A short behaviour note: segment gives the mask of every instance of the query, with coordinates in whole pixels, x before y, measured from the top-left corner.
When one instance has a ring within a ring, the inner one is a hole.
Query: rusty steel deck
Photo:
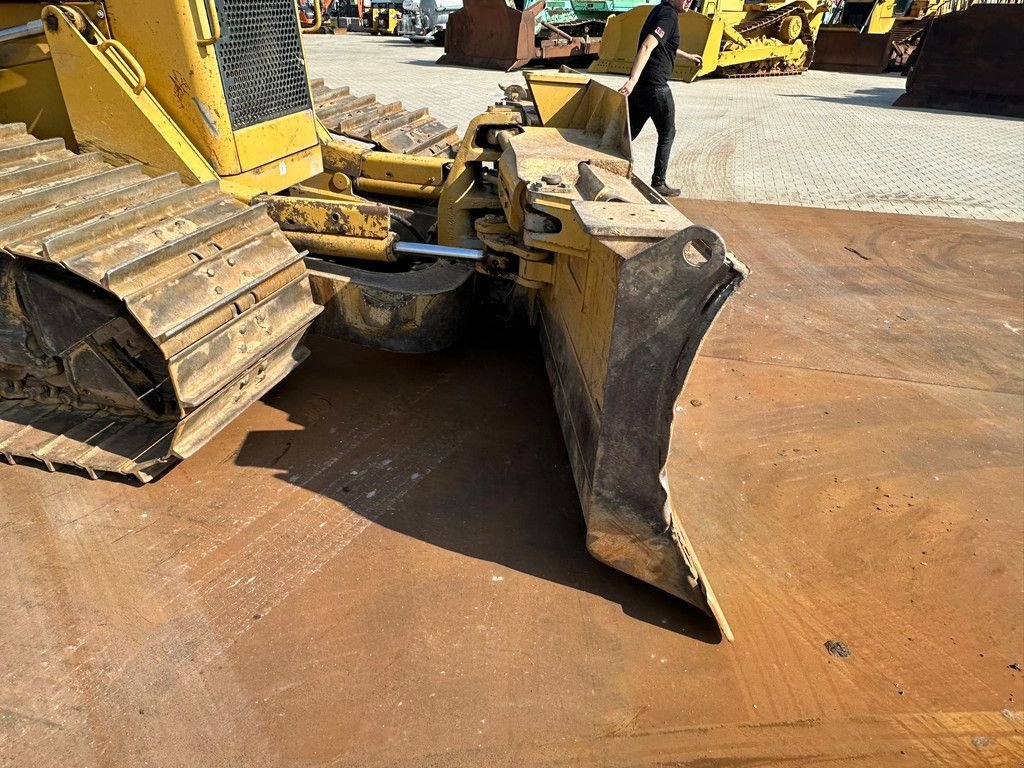
[[[9,765],[236,764],[259,766],[645,766],[650,764],[908,766],[1015,765],[1024,751],[1021,590],[1024,585],[1024,323],[1021,225],[707,202],[684,202],[685,215],[716,227],[753,272],[707,338],[678,409],[668,475],[678,513],[698,546],[738,639],[725,644],[707,616],[591,560],[584,547],[578,502],[539,354],[533,346],[482,340],[436,356],[395,356],[313,339],[311,360],[188,461],[147,487],[93,482],[21,466],[0,468],[0,658],[0,755]]]

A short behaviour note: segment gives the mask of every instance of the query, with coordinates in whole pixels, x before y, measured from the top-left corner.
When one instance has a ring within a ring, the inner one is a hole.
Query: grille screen
[[[232,125],[236,130],[312,108],[298,25],[294,0],[215,0],[223,35],[215,47]]]

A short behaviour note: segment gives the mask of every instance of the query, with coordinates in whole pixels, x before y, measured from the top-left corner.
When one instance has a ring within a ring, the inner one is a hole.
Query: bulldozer
[[[587,547],[597,559],[668,592],[714,616],[727,638],[732,635],[673,504],[664,475],[677,399],[706,331],[747,273],[715,231],[690,221],[633,174],[625,97],[579,73],[539,73],[526,76],[531,110],[501,104],[472,120],[462,138],[430,116],[308,80],[298,13],[291,0],[105,0],[67,3],[0,2],[0,452],[8,461],[151,481],[198,450],[309,356],[302,342],[307,331],[400,352],[429,352],[455,344],[471,319],[484,310],[531,324],[539,335],[587,528]]]
[[[952,9],[950,0],[870,0],[863,2],[841,1],[826,18],[818,32],[813,69],[862,73],[879,73],[889,71],[905,72],[914,53],[923,38],[931,19]]]
[[[606,21],[610,16],[655,0],[466,0],[461,8],[450,15],[445,38],[445,53],[437,63],[509,71],[519,69],[532,62],[565,64],[571,66],[583,65],[598,55]]]
[[[809,0],[784,0],[780,2],[746,3],[741,0],[706,0],[699,11],[687,11],[679,14],[680,46],[683,51],[702,56],[701,66],[686,60],[678,59],[671,79],[689,82],[704,76],[751,77],[771,75],[798,74],[807,70],[815,54],[815,38],[826,7]],[[605,29],[600,58],[590,66],[589,72],[630,74],[639,45],[639,35],[651,9],[638,8],[611,18]]]
[[[980,2],[933,18],[910,69],[905,93],[895,102],[895,106],[960,111],[1009,117],[1024,118],[1024,81],[1019,64],[1024,53],[1020,32],[1024,25],[1024,6],[1018,2]]]

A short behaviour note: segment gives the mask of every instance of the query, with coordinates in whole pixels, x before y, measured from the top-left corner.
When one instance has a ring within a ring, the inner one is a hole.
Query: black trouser
[[[658,136],[658,141],[652,180],[653,187],[665,184],[671,151],[675,136],[675,107],[671,89],[667,86],[648,88],[638,87],[629,97],[628,102],[631,131],[631,139],[635,140],[648,120],[653,120]]]

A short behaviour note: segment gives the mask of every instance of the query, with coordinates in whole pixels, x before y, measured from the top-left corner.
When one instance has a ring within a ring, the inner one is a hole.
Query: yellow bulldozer
[[[587,527],[589,549],[597,558],[705,610],[730,634],[663,480],[676,402],[703,335],[746,273],[716,232],[691,222],[633,174],[625,97],[579,74],[528,74],[531,120],[521,105],[498,106],[472,120],[462,139],[428,114],[308,80],[297,9],[292,0],[106,0],[60,3],[0,1],[0,456],[49,468],[130,475],[146,482],[196,451],[308,356],[302,344],[306,330],[409,353],[454,344],[472,313],[494,305],[534,324],[540,336]]]
[[[840,0],[830,12],[819,30],[813,68],[825,70],[870,73],[905,70],[922,39],[932,18],[953,9],[952,0],[869,0],[861,2],[853,0]]]
[[[727,77],[749,77],[800,73],[808,69],[814,56],[815,38],[826,7],[809,0],[785,0],[781,2],[747,3],[742,0],[706,0],[699,10],[679,13],[680,49],[701,56],[703,63],[699,68],[689,61],[678,59],[671,78],[686,82],[712,75]],[[604,32],[600,58],[590,66],[589,72],[629,74],[639,46],[639,35],[650,11],[650,7],[639,7],[609,19]]]

